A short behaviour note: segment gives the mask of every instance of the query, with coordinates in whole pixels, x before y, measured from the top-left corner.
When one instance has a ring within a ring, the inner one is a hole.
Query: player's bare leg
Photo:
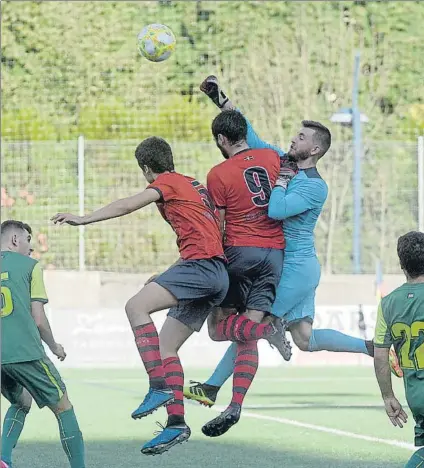
[[[299,322],[291,325],[289,329],[293,340],[296,345],[300,350],[304,351],[308,351],[309,346],[309,342],[312,334],[312,323],[308,321],[303,320]]]
[[[167,289],[154,282],[151,282],[146,285],[133,297],[128,301],[125,308],[128,319],[131,325],[138,351],[142,360],[149,378],[149,391],[140,405],[132,414],[133,419],[138,419],[148,415],[160,407],[169,403],[174,399],[174,395],[171,389],[166,384],[161,354],[160,355],[159,338],[158,333],[150,315],[155,312],[161,310],[177,305],[178,301]]]
[[[133,329],[139,326],[153,321],[152,320],[149,314],[175,306],[178,302],[174,295],[166,289],[153,281],[147,284],[134,296],[128,301],[125,307],[128,319]]]
[[[12,468],[12,452],[18,441],[24,426],[26,417],[30,410],[32,402],[32,397],[26,389],[23,389],[21,395],[14,401],[12,403],[5,415],[2,434],[2,462],[8,467]]]
[[[58,403],[49,407],[56,417],[58,421],[61,443],[70,463],[71,468],[85,468],[85,453],[83,437],[79,427],[73,407],[69,400],[66,391]]]
[[[220,341],[218,337],[217,331],[217,327],[220,322],[231,315],[237,314],[237,310],[235,309],[216,307],[209,315],[207,320],[208,332],[210,338],[214,341]]]
[[[152,455],[160,454],[168,450],[173,446],[189,439],[191,433],[190,429],[185,422],[184,415],[183,387],[184,381],[184,374],[178,354],[179,349],[192,334],[193,330],[176,319],[168,316],[159,334],[160,349],[163,365],[165,380],[168,388],[172,389],[174,396],[174,400],[166,407],[168,415],[167,423],[164,429],[153,439],[144,445],[141,451],[145,454]]]

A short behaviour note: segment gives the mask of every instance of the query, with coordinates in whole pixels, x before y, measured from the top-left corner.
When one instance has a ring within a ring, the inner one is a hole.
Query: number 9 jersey
[[[240,152],[211,169],[207,178],[207,188],[217,208],[225,211],[225,246],[251,247],[283,249],[285,244],[281,221],[272,220],[268,216],[268,207],[270,196],[280,171],[280,155],[272,149],[247,149]]]

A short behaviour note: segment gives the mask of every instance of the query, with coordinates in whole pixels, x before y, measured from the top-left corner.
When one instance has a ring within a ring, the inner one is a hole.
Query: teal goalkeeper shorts
[[[320,280],[321,270],[319,262],[316,256],[305,257],[291,253],[286,253],[284,260],[282,276],[277,291],[276,299],[272,308],[272,314],[283,319],[289,324],[305,320],[313,322],[315,314],[315,292]]]

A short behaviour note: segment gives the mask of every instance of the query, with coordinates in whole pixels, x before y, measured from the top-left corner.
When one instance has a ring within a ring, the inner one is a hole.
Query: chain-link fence
[[[141,191],[146,183],[134,157],[135,141],[89,141],[84,144],[84,192],[79,185],[77,142],[3,142],[2,217],[23,219],[35,228],[37,242],[35,256],[43,256],[43,263],[56,268],[79,269],[79,228],[53,226],[48,220],[57,210],[78,213],[79,201],[82,196],[86,211],[91,211],[109,202]],[[396,238],[405,231],[418,228],[418,200],[417,145],[412,142],[367,142],[365,149],[363,168],[363,209],[362,252],[364,272],[373,272],[376,260],[382,260],[385,272],[397,272]],[[177,256],[174,233],[157,212],[155,207],[151,206],[127,217],[87,226],[84,233],[85,247],[84,268],[100,270],[144,272],[160,269],[173,262]],[[353,215],[352,172],[353,167],[351,145],[335,143],[318,168],[329,185],[329,197],[317,228],[316,239],[319,254],[325,273],[351,273],[351,264]],[[205,182],[207,171],[222,158],[214,143],[186,143],[174,141],[173,146],[177,170]]]
[[[49,223],[50,216],[59,210],[79,211],[77,141],[80,134],[85,137],[85,210],[91,210],[116,198],[136,192],[145,186],[133,157],[135,145],[148,135],[161,135],[173,144],[178,169],[204,181],[208,169],[221,158],[211,141],[210,122],[217,111],[198,90],[200,82],[209,74],[217,74],[230,97],[248,115],[263,138],[287,145],[303,117],[329,123],[331,115],[351,103],[353,59],[357,49],[361,54],[359,107],[370,119],[364,131],[362,258],[364,271],[373,272],[376,258],[384,261],[384,272],[398,271],[395,247],[397,235],[418,225],[416,137],[424,131],[424,81],[422,4],[414,2],[365,2],[169,1],[138,2],[2,2],[2,218],[18,218],[31,222],[36,232],[36,253],[47,267],[78,268],[81,231],[71,227],[56,228]],[[160,269],[173,261],[177,253],[172,231],[151,208],[124,218],[84,228],[86,268],[119,271],[143,271]],[[333,148],[319,166],[330,187],[329,198],[317,229],[317,245],[325,273],[351,272],[352,232],[352,136],[349,129],[332,124]],[[136,49],[136,35],[145,24],[161,21],[173,30],[177,39],[176,53],[168,60],[157,65],[140,57]]]

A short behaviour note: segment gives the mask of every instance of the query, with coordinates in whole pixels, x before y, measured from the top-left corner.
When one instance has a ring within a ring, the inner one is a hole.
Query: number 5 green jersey
[[[44,303],[48,302],[44,286],[42,270],[39,263],[33,259],[15,252],[1,251],[1,329],[1,364],[23,362],[41,359],[45,354],[38,329],[31,314],[31,301],[38,301]]]
[[[401,367],[403,370],[406,395],[411,410],[418,406],[424,410],[424,283],[410,284],[406,283],[382,299],[378,311],[374,342],[375,347],[389,347],[393,344]]]

